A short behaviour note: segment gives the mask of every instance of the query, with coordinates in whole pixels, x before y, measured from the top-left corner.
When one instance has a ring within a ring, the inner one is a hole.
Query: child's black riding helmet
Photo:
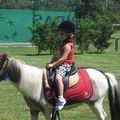
[[[74,35],[75,31],[75,27],[74,23],[73,23],[70,21],[64,21],[60,23],[58,27],[58,31],[63,31],[67,33],[73,33]]]

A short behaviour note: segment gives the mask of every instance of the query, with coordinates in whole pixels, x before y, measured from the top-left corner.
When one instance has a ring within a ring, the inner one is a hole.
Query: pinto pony
[[[1,81],[8,78],[23,95],[24,98],[26,102],[30,109],[31,116],[31,120],[38,120],[38,116],[39,112],[43,112],[45,116],[46,120],[51,120],[52,107],[50,107],[50,105],[46,100],[45,95],[44,97],[43,82],[43,69],[39,69],[39,68],[28,65],[18,60],[13,58],[9,58],[6,54],[2,54],[1,56],[0,54],[0,81]],[[118,89],[118,85],[116,80],[113,74],[108,73],[104,73],[98,70],[91,68],[86,68],[85,70],[87,71],[88,75],[89,75],[93,90],[93,93],[89,100],[83,102],[88,104],[93,111],[96,115],[97,118],[101,120],[105,120],[106,116],[106,114],[103,108],[102,104],[105,96],[108,90],[108,96],[110,109],[111,117],[112,120],[120,120],[120,94]],[[67,106],[66,104],[65,109]],[[72,108],[74,106],[73,104]]]

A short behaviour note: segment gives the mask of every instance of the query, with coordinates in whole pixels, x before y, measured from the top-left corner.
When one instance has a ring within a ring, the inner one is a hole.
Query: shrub
[[[31,31],[33,35],[32,39],[33,45],[37,46],[38,50],[37,54],[39,54],[43,51],[46,51],[48,49],[47,44],[47,35],[49,32],[48,25],[45,23],[40,22],[42,21],[38,21],[35,23],[35,27],[29,27],[29,28]]]
[[[37,46],[38,50],[38,54],[39,54],[43,51],[49,50],[51,55],[52,54],[53,54],[59,46],[60,39],[59,38],[57,32],[57,28],[59,21],[58,19],[54,19],[50,22],[52,23],[44,23],[40,21],[37,21],[35,25],[35,27],[29,27],[33,35],[32,40],[34,45]]]
[[[91,39],[93,38],[90,37],[92,29],[94,25],[94,23],[91,19],[87,18],[83,18],[85,19],[79,19],[77,24],[78,26],[77,25],[76,36],[76,43],[78,44],[79,48],[77,48],[81,51],[79,52],[83,54],[85,50],[87,52],[89,48],[90,43],[91,45]]]
[[[106,16],[101,16],[97,19],[96,24],[93,31],[95,32],[93,34],[94,38],[93,36],[94,40],[93,38],[93,43],[97,50],[97,52],[101,52],[100,53],[102,52],[110,46],[110,41],[109,43],[112,32],[113,33],[112,29],[112,25],[109,18]]]

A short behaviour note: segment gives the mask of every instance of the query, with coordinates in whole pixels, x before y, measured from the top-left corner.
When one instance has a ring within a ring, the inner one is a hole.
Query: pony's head
[[[8,60],[8,55],[6,54],[1,54],[0,57],[0,81],[4,80],[6,78],[4,78],[7,70]]]

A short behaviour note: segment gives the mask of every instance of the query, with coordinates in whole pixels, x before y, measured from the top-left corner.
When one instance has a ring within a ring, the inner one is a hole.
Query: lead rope
[[[55,115],[56,120],[58,117],[58,120],[61,120],[60,116],[60,112],[58,110],[57,112],[56,110]]]
[[[52,116],[51,120],[61,120],[59,111],[56,111],[54,107],[52,111]]]

